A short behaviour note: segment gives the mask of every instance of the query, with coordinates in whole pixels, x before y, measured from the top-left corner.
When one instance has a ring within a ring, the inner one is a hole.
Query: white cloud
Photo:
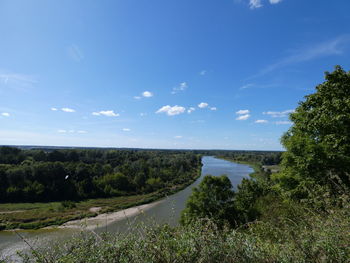
[[[88,132],[84,130],[78,130],[77,133],[82,134],[86,134]]]
[[[278,125],[290,125],[293,123],[289,121],[276,121],[275,124]]]
[[[141,99],[141,96],[134,96],[134,99],[139,100]]]
[[[241,115],[236,118],[236,120],[246,120],[251,116],[248,114],[244,114],[246,115]]]
[[[283,0],[269,0],[270,4],[276,4],[281,2]]]
[[[215,107],[210,107],[210,110],[215,111],[218,109]]]
[[[70,108],[61,108],[62,111],[71,113],[74,112],[75,112],[75,110]]]
[[[203,76],[206,75],[207,71],[206,70],[202,70],[199,74]]]
[[[254,9],[259,8],[263,6],[261,2],[261,0],[249,0],[249,3],[250,9]]]
[[[174,87],[171,93],[171,94],[175,94],[181,91],[183,91],[188,88],[188,84],[185,82],[183,82],[178,85],[179,86]]]
[[[5,112],[1,113],[1,115],[5,117],[9,117],[11,115],[9,113]]]
[[[128,132],[132,130],[128,128],[124,128],[123,127],[122,131]]]
[[[111,117],[117,117],[121,115],[117,113],[116,113],[112,110],[107,110],[105,111],[93,112],[92,115],[97,116],[102,116],[100,115],[104,116]]]
[[[61,129],[56,132],[60,133],[66,133],[68,131]]]
[[[167,105],[165,106],[164,106],[157,111],[155,112],[158,113],[165,113],[169,116],[172,116],[184,113],[186,109],[184,107],[176,105],[174,106]]]
[[[263,112],[264,115],[268,115],[275,118],[280,117],[285,117],[289,115],[289,114],[294,112],[294,110],[287,110],[279,112],[277,111],[271,111]]]
[[[240,110],[235,113],[238,115],[245,115],[250,113],[250,111],[248,110]]]
[[[58,109],[54,107],[49,108],[53,111],[57,111]]]
[[[264,123],[268,123],[268,121],[266,120],[256,120],[255,123],[264,124]]]
[[[198,105],[199,108],[204,108],[208,107],[208,103],[202,102],[199,104]]]
[[[144,91],[142,94],[142,96],[148,98],[153,96],[153,93],[152,93],[148,91]]]
[[[193,112],[194,110],[195,112],[195,108],[194,107],[190,107],[187,111],[188,114],[189,112],[189,114]]]
[[[184,137],[179,135],[178,136],[174,136],[175,139],[180,139]]]

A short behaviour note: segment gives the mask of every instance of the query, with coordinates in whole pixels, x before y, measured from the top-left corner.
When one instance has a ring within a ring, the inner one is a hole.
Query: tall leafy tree
[[[293,125],[282,138],[282,143],[287,150],[283,155],[283,166],[285,186],[289,187],[295,190],[303,185],[308,186],[315,183],[322,185],[335,185],[340,183],[349,185],[350,165],[350,73],[343,70],[340,66],[336,66],[334,71],[330,73],[326,71],[325,78],[325,82],[316,87],[316,92],[310,95],[306,96],[304,101],[300,102],[295,112],[290,115]]]
[[[227,176],[223,175],[218,177],[209,175],[207,175],[201,182],[198,187],[194,188],[191,195],[187,201],[186,207],[182,212],[180,222],[184,225],[190,224],[191,222],[201,218],[210,218],[220,225],[228,222],[231,226],[235,225],[235,212],[233,200],[234,196],[234,192],[232,190],[232,185]]]

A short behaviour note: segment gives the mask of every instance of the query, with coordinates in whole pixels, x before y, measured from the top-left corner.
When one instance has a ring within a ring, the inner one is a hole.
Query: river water
[[[180,217],[181,211],[185,208],[185,204],[187,199],[191,193],[193,187],[197,186],[202,180],[204,176],[209,174],[214,176],[227,175],[235,190],[243,178],[249,178],[249,174],[253,172],[252,168],[246,165],[231,162],[209,156],[202,157],[202,169],[200,178],[191,185],[183,190],[160,201],[156,205],[139,215],[123,219],[101,227],[96,229],[96,232],[102,232],[107,230],[110,232],[126,232],[132,230],[132,226],[139,223],[150,224],[158,224],[167,223],[171,225],[177,225]],[[42,230],[18,231],[32,247],[41,247],[46,246],[54,240],[64,239],[70,237],[79,231],[75,229],[46,229]],[[28,250],[28,246],[16,233],[8,231],[0,231],[0,256],[10,256],[12,260],[16,260],[16,251],[21,251]]]

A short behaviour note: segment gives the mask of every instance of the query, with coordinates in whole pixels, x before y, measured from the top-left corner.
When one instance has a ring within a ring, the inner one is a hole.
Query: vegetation
[[[90,211],[90,207],[100,207],[99,213],[114,211],[153,201],[182,189],[194,181],[198,177],[201,164],[199,155],[189,152],[172,151],[98,150],[21,150],[17,148],[1,147],[0,161],[4,163],[0,165],[0,229],[8,229],[21,228],[28,229],[44,227],[50,225],[59,225],[68,221],[96,215],[96,211]]]
[[[89,198],[108,197],[150,193],[160,189],[188,182],[196,173],[201,164],[199,156],[191,152],[119,150],[58,150],[49,151],[37,150],[21,150],[17,148],[0,147],[0,202],[40,202],[74,200],[81,200]]]
[[[123,236],[102,236],[86,234],[70,241],[65,247],[61,245],[36,251],[27,260],[35,260],[41,262],[202,262],[350,262],[350,120],[350,73],[337,66],[334,72],[326,74],[326,81],[317,87],[315,93],[308,96],[290,117],[294,124],[282,138],[282,142],[287,151],[282,154],[281,170],[277,173],[261,172],[257,179],[243,180],[235,194],[232,189],[226,176],[216,177],[208,176],[192,193],[181,219],[182,225],[174,228],[165,225],[139,231]],[[266,158],[265,153],[231,152],[220,153],[222,157],[243,161],[271,165],[279,164],[280,153],[274,153]]]
[[[199,186],[194,188],[192,194],[187,201],[186,207],[182,213],[180,222],[185,225],[190,224],[199,218],[204,218],[209,217],[218,225],[228,224],[234,227],[235,223],[235,217],[236,213],[234,209],[233,199],[234,193],[232,190],[232,185],[228,177],[224,176],[217,177],[213,176],[206,176],[200,184]]]

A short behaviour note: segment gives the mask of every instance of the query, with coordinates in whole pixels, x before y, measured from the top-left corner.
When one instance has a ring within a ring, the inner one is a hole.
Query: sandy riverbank
[[[130,217],[136,216],[163,202],[163,200],[158,201],[133,207],[122,210],[116,212],[106,213],[100,214],[94,217],[92,217],[76,220],[69,221],[56,228],[64,228],[62,229],[71,228],[79,228],[91,230],[95,229],[99,227],[103,227],[110,224],[124,219]],[[46,227],[46,229],[52,228],[54,227]]]

